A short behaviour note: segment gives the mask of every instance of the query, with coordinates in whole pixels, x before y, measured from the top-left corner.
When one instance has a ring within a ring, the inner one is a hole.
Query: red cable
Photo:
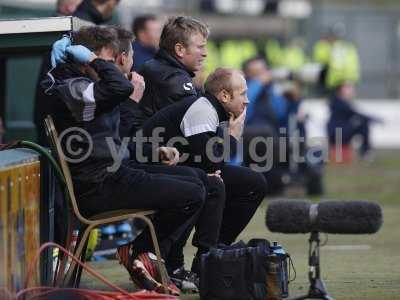
[[[41,291],[47,294],[56,291],[72,290],[84,296],[89,300],[93,299],[116,300],[126,300],[130,299],[134,300],[153,299],[151,300],[166,299],[177,299],[176,296],[160,294],[154,292],[144,291],[130,293],[114,284],[109,281],[104,277],[90,268],[90,267],[83,263],[64,248],[56,243],[49,242],[42,245],[31,264],[29,265],[24,286],[26,288],[20,291],[16,294],[16,299],[29,292],[35,291],[39,292]],[[55,247],[57,248],[69,257],[90,274],[98,279],[111,288],[118,291],[120,295],[115,292],[107,292],[87,290],[81,289],[42,287],[27,288],[35,266],[42,252],[49,247]]]

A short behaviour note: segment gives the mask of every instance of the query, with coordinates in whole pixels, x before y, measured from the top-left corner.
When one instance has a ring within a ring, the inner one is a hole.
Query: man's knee
[[[188,204],[192,209],[197,210],[202,208],[205,202],[206,196],[206,190],[204,186],[201,181],[197,178],[193,177],[194,183],[191,188],[184,197],[185,197]]]
[[[219,178],[215,176],[208,176],[207,180],[208,182],[207,198],[206,201],[215,201],[217,205],[223,207],[225,204],[226,193],[225,189],[225,185],[223,181]]]
[[[193,176],[195,176],[201,180],[207,189],[208,183],[208,176],[204,170],[197,168],[193,168],[195,167],[189,169],[196,175]]]
[[[263,174],[249,169],[247,176],[248,185],[249,189],[249,193],[254,197],[251,198],[255,201],[257,201],[261,202],[265,196],[267,192],[267,186],[268,182],[266,180],[264,175]]]

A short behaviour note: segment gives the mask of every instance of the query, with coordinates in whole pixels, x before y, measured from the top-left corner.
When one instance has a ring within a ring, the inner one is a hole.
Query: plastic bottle
[[[277,254],[273,253],[272,254],[268,256],[268,261],[267,266],[268,264],[267,275],[267,300],[278,300],[282,299],[281,287],[280,276],[280,258]]]
[[[280,260],[280,274],[281,290],[282,296],[283,298],[288,297],[289,292],[288,289],[288,272],[287,259],[287,255],[284,249],[277,242],[273,242],[270,248],[271,248],[272,252],[278,256]]]

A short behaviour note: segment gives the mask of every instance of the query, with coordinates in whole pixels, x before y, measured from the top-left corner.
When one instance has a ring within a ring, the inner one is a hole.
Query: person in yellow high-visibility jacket
[[[348,41],[346,41],[342,38],[345,34],[345,28],[343,24],[339,23],[332,27],[326,37],[323,38],[314,45],[313,52],[313,57],[314,61],[319,63],[323,66],[323,71],[321,75],[321,82],[327,90],[331,90],[338,86],[341,82],[348,82],[357,83],[360,79],[360,69],[358,52],[354,44]]]
[[[283,55],[281,47],[279,41],[275,39],[270,39],[266,42],[265,47],[265,55],[266,60],[271,67],[279,67],[281,64],[283,59]]]
[[[322,65],[327,65],[329,64],[331,49],[331,43],[326,39],[322,39],[318,41],[317,41],[313,48],[313,60],[318,63]]]
[[[255,56],[258,52],[256,44],[251,40],[226,40],[221,43],[220,48],[220,59],[221,66],[226,67],[230,67],[240,69],[243,62],[251,57]]]
[[[300,69],[307,61],[307,59],[306,55],[302,46],[302,41],[299,39],[294,39],[288,43],[282,50],[282,60],[280,65],[284,67],[285,67],[291,71],[296,71]]]
[[[360,77],[359,56],[356,47],[352,43],[342,40],[337,40],[333,42],[332,46],[325,80],[325,84],[328,89],[332,89],[339,85],[340,83],[345,82],[351,82],[356,83],[359,81]]]
[[[220,55],[219,50],[215,42],[213,41],[208,40],[207,45],[207,57],[206,57],[202,74],[205,79],[212,71],[213,71],[221,65],[220,59]]]

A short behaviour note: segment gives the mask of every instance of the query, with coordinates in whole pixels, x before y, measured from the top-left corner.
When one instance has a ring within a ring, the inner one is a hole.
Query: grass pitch
[[[356,200],[369,200],[378,202],[383,206],[384,223],[380,231],[374,235],[329,235],[327,245],[321,249],[321,262],[322,276],[332,297],[339,300],[355,299],[384,300],[400,299],[400,151],[380,151],[373,163],[354,162],[348,165],[328,165],[326,171],[326,194],[323,199]],[[271,241],[278,241],[293,258],[297,273],[297,279],[289,285],[290,297],[307,293],[308,287],[307,267],[308,261],[308,235],[298,234],[294,235],[272,234],[265,227],[265,210],[270,199],[266,199],[257,212],[251,222],[239,238],[245,241],[255,237],[266,238]],[[95,269],[122,287],[132,290],[132,285],[128,279],[128,273],[114,261],[90,263]],[[85,274],[82,279],[81,287],[102,289],[102,285],[92,279]],[[185,249],[186,263],[189,267],[195,250],[189,245]],[[183,295],[180,299],[189,300],[199,300],[198,295]],[[288,191],[286,197],[304,197],[296,191]],[[324,234],[320,238],[324,240]]]

